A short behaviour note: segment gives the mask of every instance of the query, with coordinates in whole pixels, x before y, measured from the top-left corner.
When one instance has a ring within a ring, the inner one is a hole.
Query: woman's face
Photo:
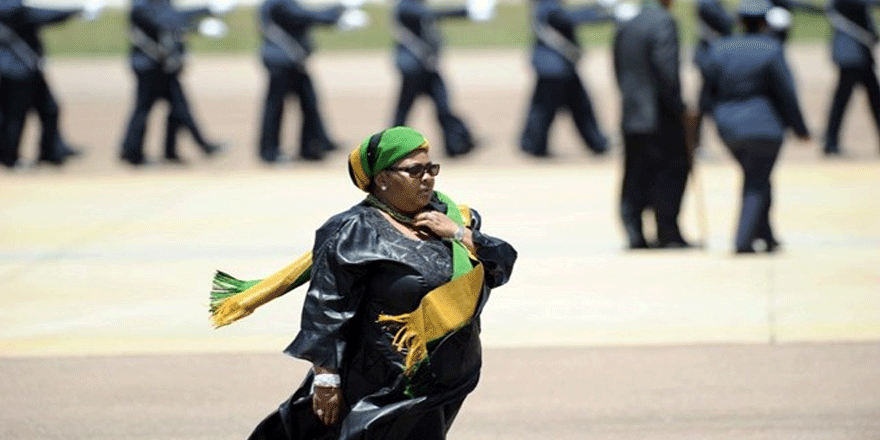
[[[381,196],[398,210],[405,213],[415,213],[423,209],[430,201],[434,190],[435,176],[431,174],[431,166],[440,167],[431,162],[428,152],[424,150],[417,150],[383,171],[383,178],[376,182],[380,185],[378,191]],[[380,189],[384,185],[386,190]]]

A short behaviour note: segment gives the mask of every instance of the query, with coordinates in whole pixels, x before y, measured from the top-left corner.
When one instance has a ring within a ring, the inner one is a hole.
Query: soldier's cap
[[[739,5],[738,12],[739,15],[745,17],[763,17],[772,7],[771,3],[767,0],[742,0]]]

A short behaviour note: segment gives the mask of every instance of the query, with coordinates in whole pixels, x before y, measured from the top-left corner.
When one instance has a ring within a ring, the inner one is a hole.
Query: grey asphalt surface
[[[449,439],[880,439],[880,218],[878,142],[861,93],[856,93],[844,129],[845,158],[828,161],[820,157],[818,143],[834,79],[825,46],[789,47],[808,122],[818,138],[809,144],[788,143],[775,174],[774,218],[785,249],[774,257],[736,258],[730,253],[739,192],[739,174],[708,125],[697,180],[691,181],[681,219],[686,234],[707,244],[703,250],[654,253],[624,252],[615,210],[620,150],[598,158],[587,153],[564,115],[552,133],[553,158],[541,162],[519,155],[515,143],[532,81],[524,53],[459,51],[445,58],[453,103],[473,125],[484,144],[469,158],[451,161],[435,153],[444,168],[437,187],[482,211],[488,231],[509,240],[521,251],[512,282],[496,291],[484,314],[485,366],[481,385],[466,403]],[[296,387],[308,365],[279,353],[296,331],[301,296],[290,294],[227,329],[211,330],[205,312],[208,279],[217,267],[246,278],[266,275],[308,248],[316,225],[361,197],[344,175],[344,150],[319,163],[292,162],[268,169],[254,160],[259,103],[265,79],[253,57],[194,58],[185,80],[196,112],[211,136],[230,142],[230,151],[216,160],[204,160],[186,140],[180,146],[189,166],[158,165],[135,171],[114,160],[130,103],[131,78],[123,59],[51,60],[48,71],[62,107],[62,124],[70,139],[86,148],[87,156],[61,169],[39,168],[0,173],[0,434],[0,439],[240,439]],[[346,149],[387,120],[397,80],[385,53],[319,55],[312,65],[329,125]],[[612,134],[618,112],[607,51],[592,50],[581,66],[601,123]],[[411,122],[439,145],[431,108],[418,106]],[[157,156],[161,107],[151,120],[147,151]],[[33,155],[34,120],[26,137],[25,155]],[[694,71],[685,69],[687,96],[695,90]]]

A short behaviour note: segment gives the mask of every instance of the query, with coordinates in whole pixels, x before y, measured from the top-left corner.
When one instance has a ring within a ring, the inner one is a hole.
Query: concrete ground
[[[774,222],[784,250],[774,256],[734,257],[731,251],[741,178],[710,126],[680,220],[687,236],[706,245],[702,250],[670,252],[626,252],[615,211],[620,175],[619,149],[598,159],[586,152],[566,116],[560,116],[551,138],[554,157],[541,162],[521,155],[515,146],[532,82],[525,53],[456,50],[444,60],[452,101],[484,142],[472,156],[451,160],[434,150],[443,167],[437,188],[482,211],[487,232],[507,239],[521,252],[513,279],[497,291],[483,315],[486,358],[483,380],[449,436],[455,439],[583,438],[720,439],[878,439],[880,434],[880,216],[877,133],[867,114],[864,93],[856,92],[843,129],[844,157],[828,161],[819,155],[821,135],[835,77],[824,46],[794,46],[788,52],[814,142],[787,144],[774,177]],[[207,290],[215,268],[246,278],[264,277],[310,247],[313,231],[324,219],[361,199],[345,174],[345,151],[389,121],[397,80],[386,53],[318,54],[312,65],[329,128],[344,147],[319,163],[296,161],[268,168],[254,160],[264,78],[257,60],[250,57],[196,57],[185,80],[195,112],[208,134],[231,145],[225,156],[206,161],[187,140],[180,145],[188,166],[157,165],[135,170],[117,163],[117,148],[131,106],[131,77],[122,59],[51,60],[47,70],[62,107],[63,132],[87,154],[61,169],[38,167],[0,173],[0,403],[0,439],[197,439],[240,438],[295,387],[308,365],[278,353],[297,330],[301,292],[292,292],[231,327],[213,331],[207,322]],[[602,126],[613,135],[619,110],[607,51],[593,50],[580,66]],[[441,146],[431,107],[420,103],[410,122]],[[151,119],[147,154],[159,157],[163,107]],[[292,107],[284,136],[291,155],[298,112]],[[36,120],[30,122],[24,146],[25,159],[33,158]],[[685,74],[688,101],[696,94],[696,74],[688,67]]]

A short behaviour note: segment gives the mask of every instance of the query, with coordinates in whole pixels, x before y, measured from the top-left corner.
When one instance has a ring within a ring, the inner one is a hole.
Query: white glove
[[[236,5],[237,1],[235,0],[211,0],[209,7],[211,14],[216,16],[220,16],[225,14],[231,11]]]
[[[480,22],[492,20],[495,16],[495,12],[496,0],[468,0],[466,5],[467,15],[470,20]]]
[[[104,0],[89,0],[83,5],[82,18],[87,21],[94,21],[100,17],[105,7],[105,3]]]
[[[612,14],[618,23],[624,23],[629,21],[636,17],[640,12],[640,7],[630,2],[625,1],[618,4],[615,7]]]
[[[363,28],[369,25],[370,21],[369,15],[364,11],[360,9],[346,9],[337,21],[337,26],[340,31],[350,31],[356,29]]]
[[[216,39],[222,38],[227,34],[228,30],[227,24],[218,18],[209,17],[200,21],[198,28],[198,32],[202,35],[209,38]]]
[[[791,13],[787,10],[781,7],[772,7],[765,15],[766,22],[773,31],[785,31],[790,27],[792,19]]]
[[[607,10],[611,10],[613,8],[618,4],[619,0],[598,0],[597,3],[602,7]]]

